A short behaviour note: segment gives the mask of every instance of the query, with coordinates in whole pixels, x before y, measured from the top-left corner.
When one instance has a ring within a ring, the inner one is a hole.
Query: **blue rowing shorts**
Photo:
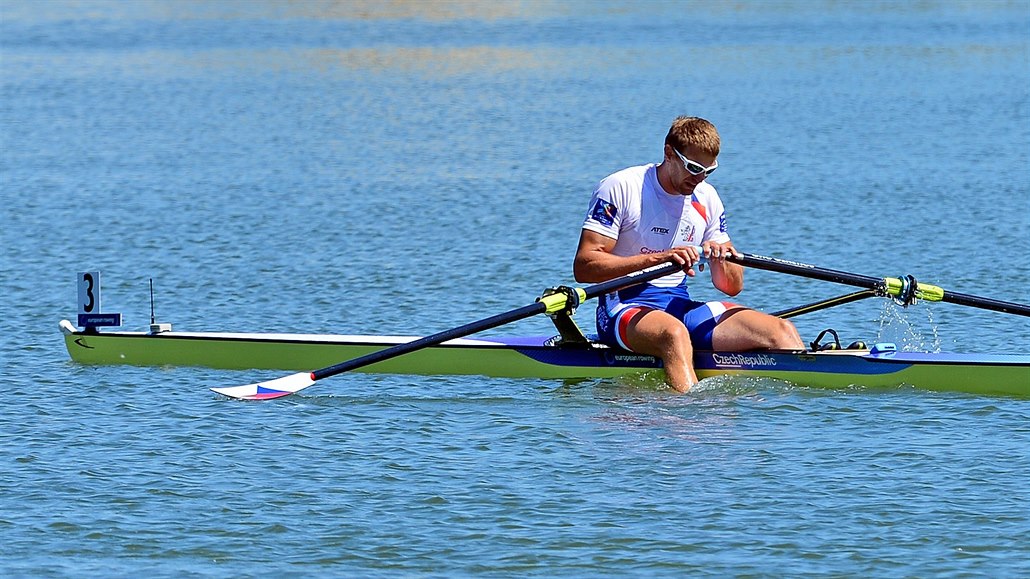
[[[727,311],[743,307],[733,303],[720,301],[700,302],[690,299],[685,287],[661,288],[645,284],[617,292],[601,296],[596,312],[597,331],[602,342],[609,345],[631,350],[626,341],[626,331],[632,317],[644,309],[662,310],[683,321],[690,335],[693,346],[701,350],[711,350],[714,329]]]

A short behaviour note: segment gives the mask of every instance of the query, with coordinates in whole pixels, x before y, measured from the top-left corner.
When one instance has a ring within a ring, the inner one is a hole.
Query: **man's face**
[[[673,170],[672,177],[678,193],[685,195],[693,194],[693,189],[718,167],[716,157],[705,153],[693,146],[685,147],[685,151],[678,151],[669,146],[672,153],[670,160]]]

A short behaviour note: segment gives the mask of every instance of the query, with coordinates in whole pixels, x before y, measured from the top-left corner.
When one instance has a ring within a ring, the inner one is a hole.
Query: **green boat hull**
[[[913,386],[929,390],[1030,397],[1030,356],[895,352],[891,351],[848,350],[825,352],[754,352],[750,353],[696,352],[695,364],[700,378],[722,375],[767,377],[810,387],[828,388]],[[84,333],[64,320],[61,325],[69,355],[77,363],[97,365],[192,366],[237,370],[260,369],[292,371],[313,370],[355,358],[416,338],[408,337],[166,332],[161,333],[121,332]],[[655,358],[593,344],[553,345],[553,339],[537,338],[492,338],[455,340],[363,367],[357,372],[420,375],[477,375],[512,378],[566,379],[607,378],[659,369],[662,363]]]

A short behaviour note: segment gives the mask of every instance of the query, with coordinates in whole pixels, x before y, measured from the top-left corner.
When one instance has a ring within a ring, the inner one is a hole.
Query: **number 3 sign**
[[[85,328],[93,328],[101,326],[121,326],[121,314],[101,314],[101,305],[100,271],[78,273],[78,325]]]

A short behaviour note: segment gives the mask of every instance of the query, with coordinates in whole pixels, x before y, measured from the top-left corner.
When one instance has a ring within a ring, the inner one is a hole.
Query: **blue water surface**
[[[70,363],[56,322],[76,315],[76,272],[102,270],[104,311],[121,312],[128,329],[145,329],[151,318],[150,279],[154,280],[156,317],[183,330],[425,335],[527,304],[549,286],[572,283],[571,260],[590,193],[597,180],[622,167],[660,160],[663,136],[675,115],[700,115],[716,123],[722,135],[721,169],[710,178],[727,204],[730,232],[739,249],[870,275],[906,275],[961,292],[1030,304],[1030,3],[1015,2],[363,2],[0,1],[0,291],[0,377],[8,397],[0,421],[0,573],[6,576],[632,576],[1030,576],[1030,401],[893,388],[822,391],[770,380],[712,379],[685,397],[671,393],[656,375],[572,383],[475,377],[338,376],[279,403],[236,403],[207,389],[276,377],[278,373],[176,368],[88,367]],[[893,341],[907,349],[1026,354],[1030,341],[1026,318],[948,304],[898,305],[869,299],[795,319],[806,340],[831,326],[846,340]],[[741,301],[768,312],[850,291],[842,286],[751,270]],[[547,318],[534,318],[490,331],[496,335],[553,334]],[[702,278],[694,291],[705,300],[719,296]],[[576,317],[590,327],[589,304]]]

